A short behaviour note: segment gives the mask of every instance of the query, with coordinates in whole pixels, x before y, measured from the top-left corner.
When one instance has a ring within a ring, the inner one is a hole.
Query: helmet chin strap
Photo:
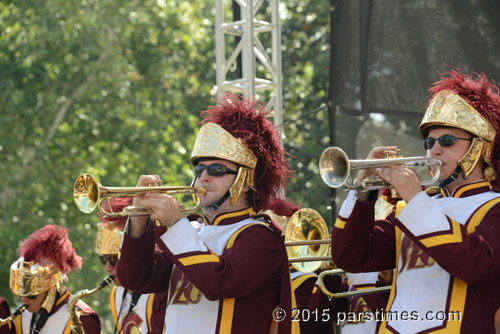
[[[457,167],[453,173],[446,179],[442,181],[439,185],[439,188],[443,188],[450,184],[452,182],[456,180],[457,180],[460,175],[460,173],[462,170],[461,166],[459,165],[457,165]],[[465,173],[464,176],[465,178]]]
[[[204,210],[210,211],[214,211],[218,209],[229,197],[230,195],[230,191],[228,190],[225,194],[225,195],[220,198],[216,203],[209,206],[202,206],[201,208]]]

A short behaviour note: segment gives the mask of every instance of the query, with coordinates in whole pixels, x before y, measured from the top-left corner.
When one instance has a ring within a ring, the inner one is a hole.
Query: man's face
[[[430,130],[427,138],[432,138],[436,139],[434,145],[430,150],[430,156],[437,158],[442,161],[441,171],[439,181],[442,181],[446,179],[454,172],[458,165],[457,161],[467,152],[471,143],[469,140],[465,140],[457,139],[453,145],[446,147],[441,146],[437,139],[445,135],[451,135],[457,138],[472,138],[471,134],[461,129],[453,128],[438,128]],[[464,181],[462,174],[456,182]]]
[[[107,273],[111,276],[115,276],[114,280],[113,281],[116,286],[121,286],[121,283],[120,283],[116,274],[116,265],[118,258],[118,254],[108,254],[106,255],[100,255],[100,260],[103,265],[105,265],[105,269]]]
[[[228,190],[233,183],[237,175],[231,174],[225,174],[221,176],[211,176],[205,169],[201,175],[202,176],[197,177],[195,182],[194,187],[198,189],[202,186],[208,191],[204,196],[201,196],[201,206],[209,206],[215,204]],[[206,160],[198,163],[198,165],[203,165],[208,166],[214,164],[219,164],[224,166],[234,171],[238,171],[238,168],[236,164],[232,162],[224,160]]]
[[[27,311],[34,313],[39,312],[41,309],[44,301],[49,291],[45,291],[35,296],[20,296],[21,299],[24,305],[27,305]]]

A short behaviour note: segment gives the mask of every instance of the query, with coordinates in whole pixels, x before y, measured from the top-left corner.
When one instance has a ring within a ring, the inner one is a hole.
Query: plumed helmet
[[[496,82],[488,80],[486,76],[473,71],[471,75],[464,75],[461,69],[454,68],[441,75],[441,79],[430,88],[428,106],[419,128],[421,136],[426,139],[430,126],[447,126],[462,129],[469,132],[476,137],[469,151],[461,160],[461,165],[467,175],[473,170],[479,159],[484,159],[490,167],[490,172],[485,171],[486,176],[492,180],[496,178],[496,174],[500,169],[500,145],[498,133],[500,129],[500,89]],[[497,179],[493,184],[496,189],[499,185]]]
[[[36,295],[48,290],[55,285],[59,291],[66,283],[68,274],[73,270],[81,268],[82,258],[76,254],[72,244],[68,237],[66,229],[56,225],[47,225],[29,236],[21,245],[19,249],[20,258],[11,265],[10,286],[14,293],[19,296]]]
[[[283,191],[291,174],[285,154],[277,129],[267,117],[272,111],[266,111],[266,103],[228,93],[219,97],[215,105],[202,112],[202,127],[197,136],[191,157],[191,162],[194,167],[201,159],[222,159],[234,162],[239,166],[239,173],[231,189],[231,203],[236,202],[245,180],[254,193],[254,210],[259,211],[268,209],[274,200],[280,196],[280,192]]]
[[[106,217],[101,213],[97,229],[96,245],[95,252],[101,255],[118,254],[119,252],[124,228],[127,220],[127,216],[119,217]],[[129,197],[125,198],[111,198],[109,202],[104,201],[102,205],[104,210],[117,213],[122,211],[126,207],[132,205],[133,199]]]

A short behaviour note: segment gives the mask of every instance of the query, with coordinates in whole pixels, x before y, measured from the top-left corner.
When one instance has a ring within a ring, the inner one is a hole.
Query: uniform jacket
[[[357,201],[356,192],[351,192],[343,204],[332,232],[332,253],[334,261],[339,267],[352,272],[378,271],[396,268],[391,292],[386,311],[390,312],[379,328],[379,333],[411,333],[447,331],[453,333],[494,333],[494,314],[500,304],[500,194],[492,191],[489,182],[483,181],[460,186],[451,194],[444,192],[430,197],[422,191],[396,213],[396,219],[373,221],[374,202]]]
[[[158,292],[168,290],[169,296],[165,319],[166,333],[253,333],[268,333],[272,323],[273,310],[279,305],[289,316],[292,303],[291,285],[287,256],[279,227],[273,225],[268,215],[255,215],[253,209],[249,208],[240,211],[220,214],[210,224],[206,218],[196,215],[182,219],[155,241],[163,253],[154,253],[155,234],[151,223],[140,238],[132,238],[125,233],[120,258],[117,267],[117,274],[123,286],[131,290],[143,293]],[[289,317],[278,323],[279,333],[291,333],[291,322]]]

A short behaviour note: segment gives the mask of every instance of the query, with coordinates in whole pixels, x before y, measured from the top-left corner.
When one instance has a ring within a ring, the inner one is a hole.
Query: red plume
[[[246,97],[241,97],[228,93],[219,97],[216,106],[210,106],[208,110],[202,112],[203,119],[200,123],[214,123],[220,126],[238,139],[257,156],[258,160],[256,168],[256,184],[259,194],[256,203],[256,211],[267,210],[273,199],[279,197],[281,191],[286,187],[288,179],[292,173],[288,166],[285,152],[281,146],[281,141],[277,129],[267,117],[272,112],[265,110],[266,106],[264,102],[250,100]]]
[[[24,261],[33,261],[37,263],[43,264],[45,260],[55,265],[62,273],[67,274],[71,272],[72,270],[81,268],[82,262],[82,258],[77,255],[67,234],[67,229],[56,225],[47,225],[31,234],[21,245],[19,249],[20,256],[24,257]]]
[[[117,213],[121,212],[125,207],[132,205],[133,198],[129,197],[123,198],[111,198],[111,208],[107,201],[103,201],[103,209],[107,211],[111,211]],[[127,216],[121,217],[112,217],[104,218],[104,214],[100,214],[100,221],[106,228],[110,229],[118,227],[120,231],[123,231],[127,221]]]

